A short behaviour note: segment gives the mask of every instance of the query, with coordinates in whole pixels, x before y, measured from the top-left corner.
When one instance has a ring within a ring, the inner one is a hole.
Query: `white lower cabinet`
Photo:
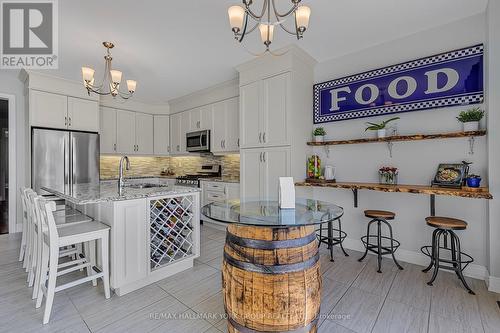
[[[111,279],[111,285],[117,287],[125,285],[146,277],[148,273],[148,263],[147,234],[148,230],[147,215],[147,205],[144,199],[138,200],[131,200],[116,202],[114,208],[115,216],[111,231],[111,249],[112,247],[111,270],[112,274]]]
[[[278,183],[279,177],[291,176],[291,152],[290,147],[273,147],[271,148],[241,149],[240,153],[241,195],[241,200],[248,200],[253,199],[257,200],[272,199],[277,199],[278,195]]]

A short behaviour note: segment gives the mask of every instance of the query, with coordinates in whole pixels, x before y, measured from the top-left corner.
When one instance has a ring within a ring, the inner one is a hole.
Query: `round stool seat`
[[[378,219],[376,218],[382,219],[391,220],[395,218],[395,213],[389,211],[375,210],[365,210],[364,213],[366,217],[373,218]]]
[[[466,229],[468,223],[464,221],[459,219],[444,217],[434,216],[432,217],[428,217],[424,220],[426,220],[427,225],[437,228],[446,229],[457,230],[461,230]]]

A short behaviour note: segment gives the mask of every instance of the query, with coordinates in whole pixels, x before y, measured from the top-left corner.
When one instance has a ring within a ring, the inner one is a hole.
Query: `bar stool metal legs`
[[[320,228],[316,231],[319,231],[318,239],[319,243],[318,244],[318,248],[323,243],[327,244],[327,248],[330,252],[330,261],[332,262],[334,261],[333,256],[333,248],[335,245],[339,245],[345,256],[349,256],[343,247],[343,242],[347,235],[342,229],[341,221],[342,220],[338,219],[338,228],[333,228],[333,222],[328,222],[326,227],[322,227],[324,226],[320,224]],[[323,232],[326,228],[327,236],[323,236]],[[334,235],[334,233],[338,233],[338,235]]]
[[[365,252],[361,258],[357,261],[363,261],[367,255],[369,251],[377,254],[378,267],[377,272],[382,274],[381,268],[382,256],[387,254],[391,254],[394,262],[399,269],[403,271],[403,267],[399,264],[394,255],[394,254],[399,247],[400,246],[400,242],[394,239],[393,235],[392,226],[384,219],[378,218],[374,218],[368,223],[366,236],[363,236],[361,239],[365,247]],[[376,222],[377,224],[377,235],[370,235],[370,229],[371,225]],[[382,236],[382,224],[386,225],[389,230],[389,237],[385,236]],[[390,246],[383,245],[383,240],[390,240]],[[371,242],[372,239],[376,239],[376,243]]]
[[[469,264],[473,262],[473,258],[468,254],[461,252],[461,247],[459,238],[453,230],[437,228],[433,233],[432,238],[432,246],[424,246],[420,249],[423,253],[431,258],[430,265],[421,271],[427,272],[434,268],[432,276],[427,285],[432,286],[440,269],[453,270],[465,288],[470,294],[475,295],[475,294],[469,286],[463,275],[463,271]],[[440,251],[442,250],[450,253],[452,259],[447,259],[440,256]],[[448,246],[448,235],[450,238],[450,246]],[[443,238],[443,246],[441,246],[441,238]],[[466,260],[462,260],[464,256]]]

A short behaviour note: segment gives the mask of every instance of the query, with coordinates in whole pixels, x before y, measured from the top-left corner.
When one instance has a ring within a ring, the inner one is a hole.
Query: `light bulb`
[[[261,39],[263,43],[267,45],[271,44],[272,40],[273,40],[274,26],[275,25],[267,24],[261,24],[260,23],[259,28],[261,35]]]
[[[135,80],[128,80],[126,81],[127,85],[128,91],[131,93],[135,92],[137,83]]]
[[[91,68],[87,67],[82,67],[82,75],[83,79],[85,82],[89,82],[93,80],[94,75],[95,71]]]
[[[118,85],[121,81],[122,76],[122,72],[117,70],[110,70],[111,78],[112,78],[112,82],[116,85]]]
[[[311,10],[309,7],[305,6],[299,6],[296,11],[295,14],[297,28],[300,32],[304,32],[308,27]]]
[[[243,25],[243,22],[245,14],[245,9],[240,6],[230,6],[228,10],[228,14],[231,28],[234,32],[238,32],[242,29]]]

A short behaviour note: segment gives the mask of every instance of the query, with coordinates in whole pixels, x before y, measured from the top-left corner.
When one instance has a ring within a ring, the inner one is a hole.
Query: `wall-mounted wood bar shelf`
[[[307,144],[311,146],[326,146],[335,145],[358,144],[367,143],[386,142],[409,141],[415,141],[435,139],[457,138],[466,137],[473,137],[482,136],[486,135],[486,130],[479,130],[481,131],[465,132],[439,133],[435,134],[425,134],[403,135],[392,136],[383,138],[365,138],[345,140],[339,140],[319,142],[308,142]]]
[[[415,194],[425,194],[430,195],[430,212],[432,216],[435,216],[435,196],[438,195],[482,199],[492,199],[493,197],[486,186],[477,189],[461,188],[462,189],[434,187],[425,185],[386,185],[375,183],[347,182],[325,183],[318,183],[296,182],[295,186],[312,187],[322,187],[348,189],[353,191],[354,207],[358,207],[358,190],[367,190],[387,192],[412,193]]]

